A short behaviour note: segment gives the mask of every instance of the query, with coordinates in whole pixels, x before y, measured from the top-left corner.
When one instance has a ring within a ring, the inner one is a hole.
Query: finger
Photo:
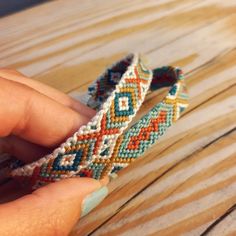
[[[16,82],[0,78],[0,121],[0,137],[4,137],[12,134],[34,143],[48,147],[52,147],[62,142],[67,137],[71,135],[82,125],[87,123],[89,119],[83,115],[80,114],[40,93],[29,87]]]
[[[32,88],[49,97],[62,104],[69,107],[74,110],[78,111],[82,114],[89,117],[90,118],[95,115],[95,111],[87,106],[78,101],[77,101],[65,94],[45,84],[41,83],[40,82],[29,78],[25,76],[19,72],[18,71],[5,68],[1,68],[3,69],[0,69],[0,77],[17,82],[24,84]]]
[[[44,156],[52,151],[51,149],[40,146],[25,140],[12,135],[2,138],[0,138],[0,153],[7,153],[26,163],[30,163]]]
[[[0,184],[0,193],[4,193],[5,194],[0,194],[0,204],[6,203],[17,199],[23,196],[32,192],[32,190],[31,189],[23,188],[21,184],[20,186],[19,183],[17,180],[13,179],[9,179],[8,181],[2,184]],[[107,186],[110,181],[108,176],[107,176],[100,180],[99,181],[101,185],[102,186]]]
[[[54,235],[59,235],[61,236],[68,235],[73,226],[81,215],[83,215],[94,207],[104,199],[108,192],[106,187],[101,188],[101,184],[97,180],[86,178],[73,178],[51,184],[21,198],[9,203],[2,204],[0,208],[0,236],[11,235],[15,235],[16,231],[18,236],[41,235],[49,236]]]
[[[16,180],[10,179],[8,181],[3,184],[0,185],[0,193],[4,193],[5,194],[0,194],[0,207],[1,205],[1,204],[9,202],[17,199],[27,194],[31,193],[31,191],[29,189],[23,188],[22,187]]]
[[[0,194],[0,204],[6,203],[17,199],[23,196],[32,192],[32,190],[24,187],[23,189],[21,185],[19,185],[19,182],[13,179],[9,179],[8,181],[2,184],[0,184],[0,193],[4,193],[5,194]],[[101,185],[102,186],[107,186],[110,181],[108,176],[107,176],[100,180],[99,181]]]

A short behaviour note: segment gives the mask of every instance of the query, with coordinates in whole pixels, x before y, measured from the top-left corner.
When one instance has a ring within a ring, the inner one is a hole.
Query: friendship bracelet
[[[16,169],[11,172],[11,175],[26,184],[29,184],[33,188],[37,188],[49,182],[57,181],[61,179],[79,175],[80,171],[98,158],[107,159],[111,157],[117,138],[121,135],[135,115],[140,107],[149,88],[153,72],[145,67],[138,55],[129,55],[109,68],[108,68],[104,74],[98,79],[96,84],[99,88],[96,100],[101,101],[101,97],[105,101],[96,115],[88,124],[83,126],[70,138],[52,153],[32,163]],[[104,154],[104,149],[109,145],[109,151]],[[103,86],[101,87],[101,81],[103,81]]]
[[[52,153],[30,164],[14,169],[11,174],[13,177],[35,189],[48,183],[75,176],[88,177],[99,179],[118,171],[127,166],[134,160],[143,154],[146,149],[156,142],[161,135],[177,120],[188,104],[188,96],[186,92],[183,75],[180,69],[171,67],[166,67],[158,68],[152,71],[147,68],[142,62],[138,55],[131,54],[122,60],[113,65],[90,86],[88,91],[90,98],[87,105],[99,111],[87,125],[82,126],[76,133]],[[170,86],[172,87],[166,97],[130,128],[127,127],[136,114],[143,102],[149,88],[152,90]]]
[[[114,150],[110,159],[104,159],[98,158],[86,168],[81,171],[80,176],[92,177],[98,179],[116,172],[126,167],[133,161],[139,157],[164,134],[167,129],[179,118],[181,113],[188,107],[188,96],[182,71],[180,69],[169,66],[166,67],[156,68],[153,72],[153,77],[150,90],[152,91],[164,87],[172,86],[166,97],[130,128],[123,133],[117,140]]]

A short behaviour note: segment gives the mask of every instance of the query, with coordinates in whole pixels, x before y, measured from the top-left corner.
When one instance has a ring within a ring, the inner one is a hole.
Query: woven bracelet
[[[180,69],[171,67],[166,67],[158,68],[152,71],[147,68],[142,62],[140,56],[131,54],[113,65],[104,72],[89,88],[88,93],[90,97],[87,105],[97,110],[97,113],[88,124],[83,126],[70,138],[52,153],[30,164],[14,169],[11,173],[12,176],[23,183],[29,185],[35,189],[48,183],[75,176],[88,177],[99,179],[118,171],[126,166],[138,157],[158,139],[172,123],[178,119],[181,113],[188,105],[188,97],[185,88],[183,75]],[[141,106],[149,89],[152,91],[160,88],[172,86],[166,97],[129,129],[128,126]]]

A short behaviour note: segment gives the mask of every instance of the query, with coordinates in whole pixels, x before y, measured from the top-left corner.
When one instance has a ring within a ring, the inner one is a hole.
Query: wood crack
[[[224,214],[219,217],[208,227],[207,228],[205,231],[200,234],[200,236],[205,236],[209,234],[214,228],[228,216],[234,211],[236,210],[236,202],[234,205],[227,210]]]
[[[228,48],[223,50],[209,60],[207,61],[203,64],[201,64],[188,72],[185,73],[186,76],[192,75],[192,74],[197,72],[202,69],[206,68],[206,67],[211,65],[218,60],[218,59],[224,57],[222,56],[226,56],[231,53],[235,50],[236,50],[236,47],[230,47],[232,48]]]
[[[191,112],[195,110],[201,106],[205,104],[211,100],[226,92],[228,89],[233,89],[231,88],[236,86],[236,82],[235,84],[231,85],[228,87],[224,89],[216,94],[215,94],[207,99],[208,100],[203,101],[202,103],[197,105],[191,109],[189,109],[181,116],[183,117],[190,113]]]

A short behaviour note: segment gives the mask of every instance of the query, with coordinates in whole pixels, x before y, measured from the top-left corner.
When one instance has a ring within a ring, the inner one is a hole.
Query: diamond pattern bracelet
[[[88,177],[100,179],[107,175],[114,173],[127,166],[133,161],[139,157],[164,134],[167,129],[177,120],[188,105],[188,96],[186,91],[183,73],[180,69],[169,66],[157,68],[153,70],[148,69],[144,64],[139,56],[130,54],[110,67],[89,87],[88,92],[89,98],[87,105],[98,111],[88,124],[83,126],[72,136],[51,153],[32,163],[12,170],[11,175],[18,180],[25,184],[29,185],[35,189],[48,183],[58,181],[62,179],[76,176],[81,177]],[[169,91],[164,99],[153,107],[150,111],[132,126],[128,127],[131,122],[140,108],[148,91],[153,91],[163,87],[170,87]]]

